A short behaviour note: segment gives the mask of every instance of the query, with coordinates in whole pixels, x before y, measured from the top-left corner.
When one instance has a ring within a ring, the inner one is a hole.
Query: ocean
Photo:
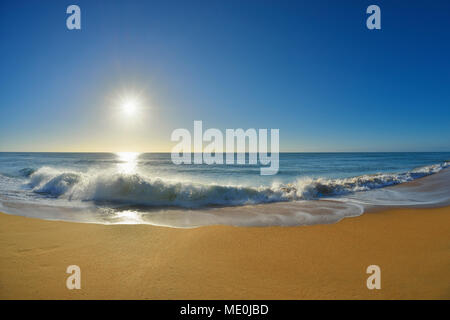
[[[260,176],[260,165],[173,165],[169,153],[0,153],[0,211],[7,213],[47,219],[95,223],[116,224],[143,223],[175,227],[195,227],[206,225],[223,224],[241,226],[300,225],[336,222],[345,217],[356,216],[376,207],[409,206],[435,206],[448,204],[450,197],[450,176],[446,168],[450,166],[450,152],[429,152],[425,153],[280,153],[278,174],[270,176]],[[421,183],[406,183],[415,180]]]

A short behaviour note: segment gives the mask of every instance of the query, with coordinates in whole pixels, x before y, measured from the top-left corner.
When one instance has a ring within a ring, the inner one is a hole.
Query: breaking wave
[[[348,194],[356,192],[365,191],[403,183],[435,173],[450,166],[450,162],[422,167],[403,173],[382,173],[339,179],[313,178],[301,178],[291,183],[268,186],[254,187],[230,185],[206,184],[183,182],[160,178],[151,177],[141,174],[131,174],[103,171],[94,173],[90,172],[62,171],[48,167],[43,167],[37,170],[24,168],[22,174],[28,177],[27,187],[37,194],[62,199],[146,206],[170,206],[190,208],[195,208],[209,206],[230,206],[300,200],[309,200]]]

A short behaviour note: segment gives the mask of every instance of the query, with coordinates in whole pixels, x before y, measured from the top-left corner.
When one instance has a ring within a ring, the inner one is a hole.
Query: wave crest
[[[128,174],[107,171],[103,172],[89,173],[57,170],[49,167],[44,167],[30,173],[28,185],[34,192],[60,198],[75,200],[150,206],[174,206],[192,208],[207,206],[223,206],[253,204],[286,201],[307,200],[340,195],[369,190],[402,183],[435,173],[449,166],[450,162],[418,168],[404,173],[383,173],[339,179],[311,178],[303,178],[291,183],[257,187],[180,182],[151,177],[139,174]]]

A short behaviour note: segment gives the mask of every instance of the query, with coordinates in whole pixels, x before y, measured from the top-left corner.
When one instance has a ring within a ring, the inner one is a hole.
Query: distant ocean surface
[[[0,153],[0,211],[10,213],[47,219],[99,223],[145,223],[177,227],[195,227],[203,225],[220,224],[260,226],[267,225],[299,225],[335,222],[344,217],[358,215],[375,206],[430,206],[448,203],[450,198],[449,175],[450,153],[280,153],[279,174],[271,176],[260,176],[260,165],[173,165],[169,153]],[[441,178],[407,188],[390,188],[420,178],[434,175]]]

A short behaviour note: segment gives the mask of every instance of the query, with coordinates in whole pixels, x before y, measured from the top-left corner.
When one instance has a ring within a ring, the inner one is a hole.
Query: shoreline
[[[107,225],[52,221],[4,214],[0,214],[0,299],[450,299],[450,237],[450,206],[438,208],[390,209],[345,219],[333,224],[287,227],[250,227],[210,226],[191,229],[181,229],[143,225]],[[67,277],[66,267],[73,264],[81,266],[82,290],[68,290],[65,285]],[[381,267],[381,290],[368,290],[366,286],[366,267],[373,264]]]

